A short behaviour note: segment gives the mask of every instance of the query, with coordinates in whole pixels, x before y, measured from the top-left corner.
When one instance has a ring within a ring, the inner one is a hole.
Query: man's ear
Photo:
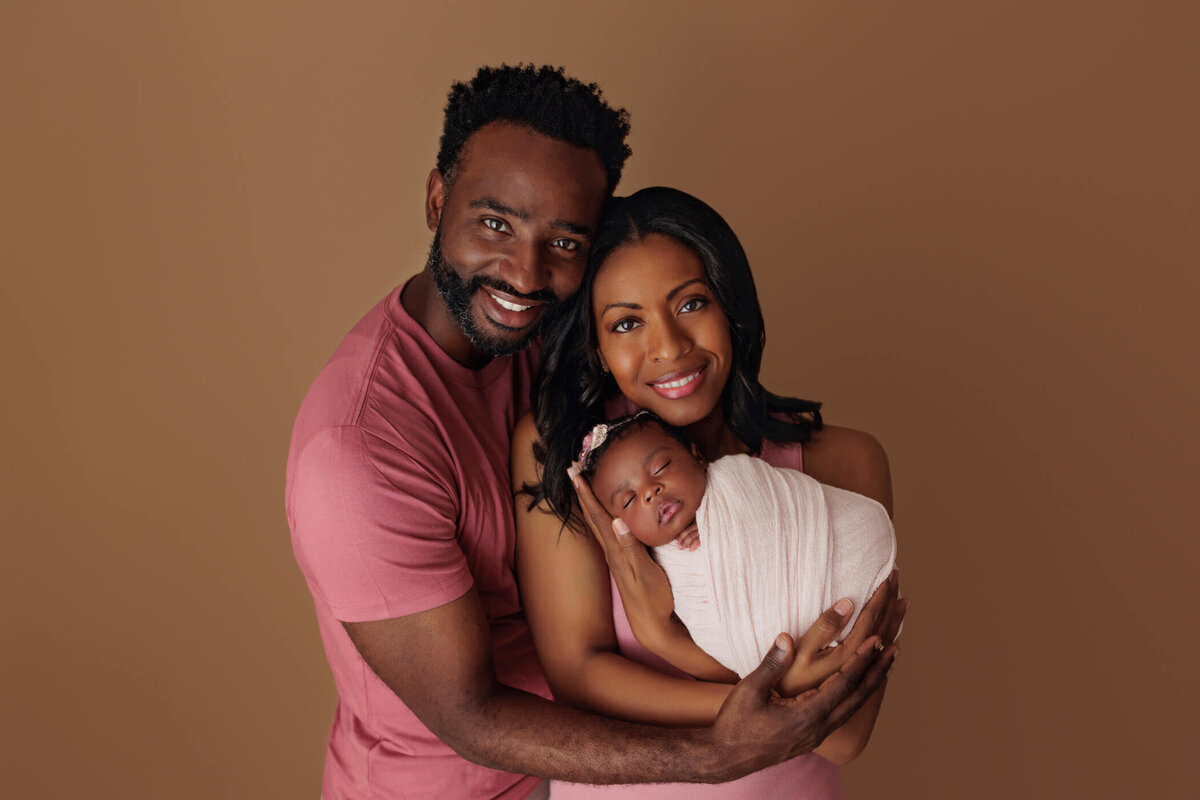
[[[427,178],[425,208],[427,226],[432,232],[437,229],[442,214],[446,193],[446,181],[440,170],[434,167]]]

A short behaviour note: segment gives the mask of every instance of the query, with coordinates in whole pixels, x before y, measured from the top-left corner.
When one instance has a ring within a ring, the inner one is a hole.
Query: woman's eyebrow
[[[602,309],[601,314],[602,315],[612,308],[625,308],[635,310],[640,310],[643,308],[639,304],[627,302],[615,302],[607,305]]]
[[[672,300],[675,296],[686,287],[697,282],[706,284],[706,279],[698,277],[686,281],[677,286],[668,293],[666,297],[668,301]]]

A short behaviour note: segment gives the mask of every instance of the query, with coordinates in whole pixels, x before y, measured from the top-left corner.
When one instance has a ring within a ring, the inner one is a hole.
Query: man
[[[811,697],[785,703],[768,696],[791,656],[790,640],[774,650],[761,668],[736,689],[712,728],[684,732],[614,721],[552,703],[521,613],[512,569],[514,530],[508,467],[510,431],[526,408],[536,357],[528,349],[543,322],[578,288],[593,233],[627,157],[628,115],[607,105],[599,90],[546,67],[486,68],[451,91],[438,160],[427,181],[425,212],[434,240],[425,269],[366,315],[351,331],[314,383],[297,417],[289,458],[286,503],[296,557],[308,583],[340,699],[330,738],[323,788],[325,799],[393,797],[519,798],[544,789],[537,775],[597,783],[728,779],[808,750],[851,714],[882,680],[892,654],[865,650]]]

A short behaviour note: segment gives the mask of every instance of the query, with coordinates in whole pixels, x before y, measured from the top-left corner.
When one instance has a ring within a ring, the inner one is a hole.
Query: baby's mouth
[[[676,514],[681,506],[681,502],[677,500],[672,500],[661,503],[658,510],[659,520],[660,525],[665,524]]]

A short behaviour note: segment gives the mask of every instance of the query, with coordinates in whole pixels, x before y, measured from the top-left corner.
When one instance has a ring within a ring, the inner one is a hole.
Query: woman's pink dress
[[[711,800],[841,800],[844,796],[841,780],[835,766],[818,755],[809,754],[757,772],[736,781],[717,785],[687,783],[598,786],[557,782],[551,783],[551,800],[577,800],[581,798],[624,798],[628,800]],[[613,617],[621,655],[670,675],[687,676],[641,646],[632,634],[615,582],[611,587],[613,602]],[[802,453],[799,445],[779,445],[764,441],[761,457],[773,466],[802,470]]]

